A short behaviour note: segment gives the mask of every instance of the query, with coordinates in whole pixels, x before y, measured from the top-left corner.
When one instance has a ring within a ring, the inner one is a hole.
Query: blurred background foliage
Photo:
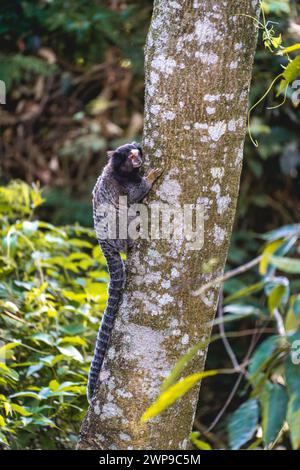
[[[0,209],[0,234],[2,241],[0,252],[0,341],[4,341],[0,353],[7,357],[6,365],[0,362],[0,443],[11,448],[72,448],[86,407],[85,384],[96,332],[106,299],[106,280],[105,263],[97,246],[92,227],[91,192],[94,183],[106,160],[106,151],[126,141],[141,138],[143,123],[143,98],[144,90],[143,47],[151,16],[152,1],[92,0],[2,0],[0,6],[0,77],[7,85],[7,104],[0,106]],[[295,407],[294,428],[300,425],[296,388],[300,389],[300,376],[296,385],[286,378],[288,342],[277,341],[277,325],[272,312],[277,308],[286,329],[297,335],[299,320],[297,265],[291,273],[282,263],[278,273],[267,259],[264,271],[258,272],[255,268],[227,281],[224,286],[222,316],[237,314],[238,322],[218,321],[213,330],[217,333],[225,326],[221,339],[210,346],[206,369],[233,367],[224,334],[229,332],[242,333],[230,341],[235,357],[249,371],[238,380],[234,375],[217,375],[204,381],[192,440],[196,446],[210,448],[272,445],[299,448],[299,435],[290,433],[291,424],[286,424],[288,400]],[[267,109],[280,102],[275,88],[255,110],[251,122],[252,135],[260,142],[257,149],[247,138],[239,203],[227,270],[239,267],[262,252],[280,256],[299,256],[299,238],[300,196],[299,173],[300,168],[299,109],[292,104],[290,90],[285,105],[273,110]],[[300,42],[300,9],[295,0],[264,0],[263,4],[269,20],[282,35],[285,46]],[[282,69],[283,58],[268,52],[260,38],[256,56],[250,100],[252,104],[262,96],[271,81]],[[285,412],[269,425],[270,411],[279,399]],[[263,380],[259,384],[248,379],[254,372],[255,364],[262,366]],[[287,226],[273,238],[264,233]],[[264,387],[264,400],[259,404],[257,397]],[[246,429],[237,428],[240,421],[250,424]]]

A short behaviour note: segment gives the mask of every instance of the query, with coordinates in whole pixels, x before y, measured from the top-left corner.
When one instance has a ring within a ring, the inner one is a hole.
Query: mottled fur
[[[129,239],[105,239],[99,227],[101,226],[102,218],[108,215],[98,210],[106,204],[113,205],[118,212],[119,196],[127,196],[128,205],[140,202],[148,193],[161,172],[157,170],[151,170],[149,174],[145,177],[140,176],[140,168],[142,161],[142,154],[141,149],[137,144],[133,143],[124,145],[118,148],[113,152],[108,152],[109,160],[102,173],[98,179],[93,191],[93,205],[94,223],[99,244],[106,259],[110,277],[107,305],[103,315],[96,342],[94,354],[89,373],[88,382],[88,389],[87,393],[89,402],[92,399],[109,341],[117,310],[120,301],[125,280],[125,271],[123,262],[120,255],[121,252],[127,253],[134,243]]]

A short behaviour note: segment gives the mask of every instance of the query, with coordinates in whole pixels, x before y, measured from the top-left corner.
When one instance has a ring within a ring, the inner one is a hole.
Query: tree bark
[[[189,251],[187,239],[166,241],[151,239],[139,242],[127,261],[127,283],[101,376],[101,383],[82,426],[78,449],[186,449],[196,407],[200,384],[161,415],[144,424],[140,424],[140,417],[159,394],[160,385],[180,357],[193,345],[210,336],[210,322],[214,319],[218,298],[218,285],[195,297],[192,291],[223,273],[236,209],[244,145],[249,90],[257,33],[254,21],[245,15],[258,16],[257,0],[226,0],[178,1],[156,0],[145,51],[146,77],[144,143],[146,166],[162,168],[164,172],[146,202],[156,201],[172,205],[202,204],[204,208],[204,244],[201,250]],[[185,373],[200,372],[204,367],[207,349],[205,347],[191,363]]]

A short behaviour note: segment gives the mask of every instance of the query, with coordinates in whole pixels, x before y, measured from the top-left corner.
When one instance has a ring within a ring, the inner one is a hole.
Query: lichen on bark
[[[189,347],[210,335],[210,324],[214,317],[218,298],[218,285],[198,297],[191,294],[194,288],[200,286],[223,272],[236,208],[246,127],[247,104],[257,32],[253,21],[245,15],[257,16],[257,1],[243,0],[170,1],[156,0],[145,51],[146,88],[145,103],[144,146],[146,157],[145,167],[162,167],[163,173],[147,200],[149,204],[154,201],[175,205],[202,204],[204,208],[204,245],[200,251],[187,250],[187,240],[145,240],[139,242],[127,261],[127,281],[107,356],[101,374],[101,383],[82,426],[78,449],[187,449],[200,384],[160,416],[144,424],[140,424],[140,417],[157,396],[162,382],[176,362]],[[203,370],[206,349],[202,349],[185,373]],[[207,273],[206,266],[213,266],[213,270]]]

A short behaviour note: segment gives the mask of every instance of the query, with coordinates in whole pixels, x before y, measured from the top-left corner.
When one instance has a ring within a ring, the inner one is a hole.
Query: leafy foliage
[[[242,445],[249,441],[253,435],[256,429],[258,424],[259,410],[257,400],[252,399],[242,404],[233,414],[230,420],[228,428],[229,434],[229,440],[231,449],[236,450],[242,447]]]
[[[0,439],[3,445],[18,449],[33,448],[53,449],[74,447],[79,426],[86,406],[86,379],[100,316],[106,301],[106,288],[107,274],[104,268],[105,263],[98,247],[92,230],[74,226],[56,227],[43,221],[34,219],[34,211],[43,201],[39,189],[30,187],[24,183],[15,181],[6,187],[0,187],[0,235],[2,242],[0,248],[0,337],[1,343],[0,356],[2,360],[0,364]]]
[[[280,437],[287,421],[292,447],[297,450],[300,446],[299,435],[300,397],[299,393],[300,375],[300,340],[297,344],[299,336],[299,299],[293,277],[289,279],[276,272],[279,270],[292,275],[299,273],[299,260],[297,256],[299,252],[300,228],[299,224],[294,224],[273,231],[263,236],[267,240],[260,259],[260,280],[242,288],[234,294],[229,294],[224,300],[224,311],[227,315],[216,320],[215,324],[219,326],[224,323],[231,325],[233,321],[237,322],[251,316],[259,320],[263,332],[263,325],[273,324],[278,333],[266,337],[253,352],[245,375],[252,390],[250,396],[232,415],[228,424],[229,445],[233,449],[238,449],[250,441],[261,423],[262,439],[265,446],[272,446]],[[142,422],[152,418],[170,406],[201,379],[207,377],[222,373],[222,371],[214,370],[187,376],[176,382],[188,363],[203,346],[202,342],[191,348],[178,362],[169,376],[164,382],[160,396],[146,411],[142,418]],[[267,309],[258,309],[254,296],[262,291],[264,295]],[[221,336],[211,336],[210,342],[223,338],[221,329]],[[233,364],[237,372],[241,373],[244,369]],[[230,332],[225,333],[230,338]],[[296,348],[295,353],[291,347]]]

